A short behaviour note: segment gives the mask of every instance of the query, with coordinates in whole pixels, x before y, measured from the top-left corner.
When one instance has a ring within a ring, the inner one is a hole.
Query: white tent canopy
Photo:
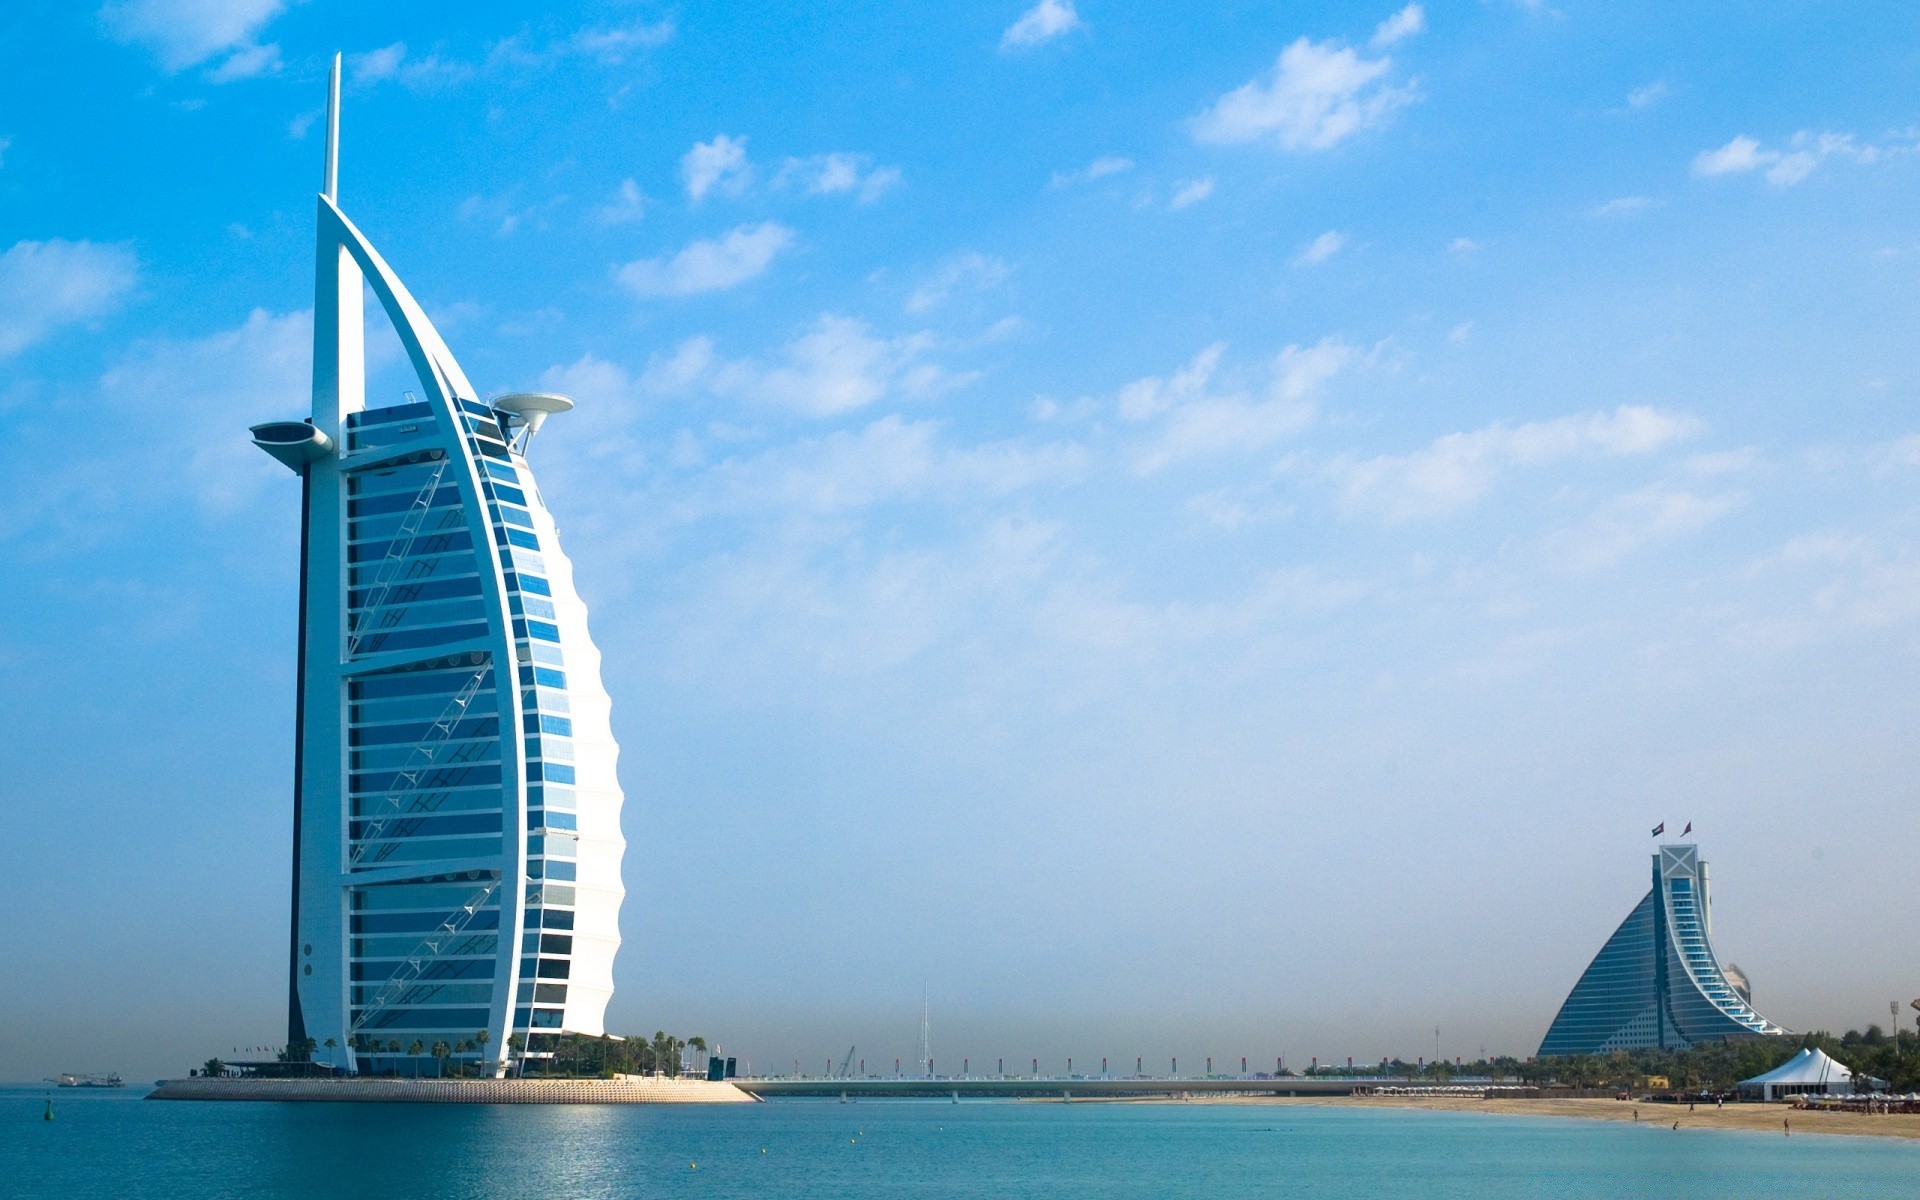
[[[1817,1048],[1807,1048],[1785,1063],[1771,1071],[1740,1082],[1736,1087],[1744,1095],[1758,1095],[1761,1099],[1770,1101],[1785,1096],[1805,1094],[1845,1095],[1853,1093],[1853,1072]]]

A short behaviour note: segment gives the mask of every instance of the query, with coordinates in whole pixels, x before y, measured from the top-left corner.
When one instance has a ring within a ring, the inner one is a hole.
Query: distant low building
[[[1737,1036],[1782,1035],[1789,1032],[1754,1010],[1744,975],[1737,984],[1721,966],[1710,943],[1710,902],[1707,867],[1693,845],[1661,845],[1653,858],[1653,886],[1603,946],[1569,994],[1539,1047],[1539,1056],[1594,1054],[1652,1047],[1678,1049]]]

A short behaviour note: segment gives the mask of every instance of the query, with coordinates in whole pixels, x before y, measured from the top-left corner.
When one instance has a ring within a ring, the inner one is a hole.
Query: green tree
[[[452,1049],[446,1040],[436,1040],[431,1046],[431,1053],[436,1060],[437,1077],[445,1078],[447,1061],[451,1055]]]
[[[425,1049],[424,1043],[416,1037],[407,1047],[406,1052],[410,1059],[410,1064],[414,1077],[418,1078],[419,1068],[418,1056],[424,1053]]]
[[[227,1068],[225,1063],[217,1057],[207,1059],[201,1068],[201,1075],[217,1078],[225,1075]]]
[[[476,1032],[473,1040],[478,1050],[478,1056],[481,1069],[479,1073],[484,1076],[491,1073],[484,1069],[487,1061],[487,1047],[491,1040],[489,1032],[484,1028]]]

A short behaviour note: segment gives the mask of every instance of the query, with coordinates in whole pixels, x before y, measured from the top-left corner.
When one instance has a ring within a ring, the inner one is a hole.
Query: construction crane
[[[851,1066],[856,1048],[851,1045],[836,1074],[840,1078],[851,1078]]]

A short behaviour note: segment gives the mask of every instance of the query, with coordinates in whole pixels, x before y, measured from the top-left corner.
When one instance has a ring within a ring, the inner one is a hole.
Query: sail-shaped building
[[[1599,1053],[1646,1048],[1686,1049],[1698,1043],[1745,1036],[1782,1035],[1789,1032],[1754,1010],[1744,976],[1735,985],[1713,951],[1707,864],[1699,858],[1697,845],[1660,845],[1653,857],[1652,888],[1604,944],[1567,997],[1538,1050],[1540,1057]]]
[[[330,80],[324,184],[318,202],[312,417],[253,426],[254,443],[301,476],[302,512],[289,1045],[314,1045],[314,1061],[353,1073],[415,1071],[436,1046],[496,1074],[558,1031],[600,1034],[613,983],[624,846],[610,704],[571,569],[527,462],[529,445],[547,417],[573,407],[565,397],[529,393],[482,399],[408,289],[338,204],[339,59]],[[397,334],[419,386],[392,404],[368,405],[363,342],[364,296],[370,292]]]

